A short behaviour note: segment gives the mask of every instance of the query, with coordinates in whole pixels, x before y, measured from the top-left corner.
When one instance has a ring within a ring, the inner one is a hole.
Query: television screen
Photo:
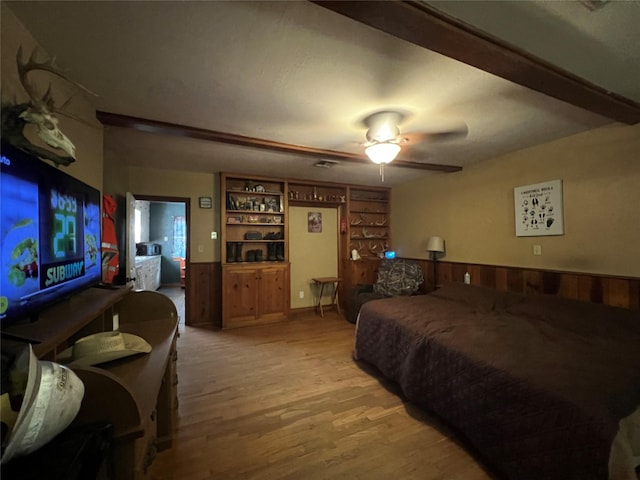
[[[101,281],[100,236],[101,219],[100,210],[100,191],[29,154],[3,143],[0,155],[0,233],[1,237],[0,268],[0,318],[3,324],[31,317],[50,304],[67,297],[74,292]]]

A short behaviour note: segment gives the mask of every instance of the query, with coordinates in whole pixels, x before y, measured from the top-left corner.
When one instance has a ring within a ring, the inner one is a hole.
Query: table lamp
[[[437,285],[438,278],[437,267],[437,257],[438,253],[444,253],[445,250],[444,245],[444,241],[442,237],[437,236],[429,237],[426,250],[430,252],[432,256],[433,265],[434,285],[434,289]]]

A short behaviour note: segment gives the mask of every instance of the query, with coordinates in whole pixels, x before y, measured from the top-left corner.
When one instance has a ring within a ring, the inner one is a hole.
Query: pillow
[[[503,310],[522,301],[526,297],[520,293],[502,291],[487,287],[478,286],[452,282],[444,285],[430,294],[431,295],[440,298],[463,303],[477,311],[485,313],[493,311]]]
[[[423,274],[421,269],[417,262],[411,260],[399,259],[383,259],[379,267],[377,280],[373,288],[375,293],[382,296],[388,296],[411,295],[416,292],[423,281]]]
[[[512,314],[541,320],[558,327],[578,333],[589,334],[608,337],[618,335],[632,337],[640,340],[640,312],[612,306],[592,303],[550,295],[537,294],[530,295],[521,303],[509,307],[508,312]]]

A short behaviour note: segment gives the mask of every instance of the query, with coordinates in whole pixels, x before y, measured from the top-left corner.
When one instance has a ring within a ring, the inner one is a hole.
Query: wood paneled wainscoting
[[[221,280],[221,266],[220,262],[210,262],[206,263],[189,263],[186,276],[186,293],[188,297],[186,300],[186,315],[185,324],[190,326],[206,324],[216,326],[220,326],[222,321],[221,308],[222,297]]]
[[[613,276],[597,274],[544,270],[529,268],[485,265],[442,261],[438,261],[438,280],[434,283],[433,264],[431,260],[417,259],[423,269],[425,280],[422,286],[423,291],[427,292],[433,289],[434,284],[443,284],[449,282],[463,282],[465,273],[470,273],[471,284],[527,294],[549,294],[572,299],[621,307],[633,310],[640,311],[640,278]]]

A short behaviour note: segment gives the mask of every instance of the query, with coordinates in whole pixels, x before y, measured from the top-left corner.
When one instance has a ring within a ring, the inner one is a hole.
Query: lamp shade
[[[429,237],[426,250],[432,252],[443,252],[445,251],[444,246],[444,241],[442,237],[436,236],[431,236],[433,237]]]
[[[381,142],[379,143],[375,143],[366,148],[365,151],[370,160],[377,164],[387,164],[394,160],[402,148],[398,144],[390,142]]]

